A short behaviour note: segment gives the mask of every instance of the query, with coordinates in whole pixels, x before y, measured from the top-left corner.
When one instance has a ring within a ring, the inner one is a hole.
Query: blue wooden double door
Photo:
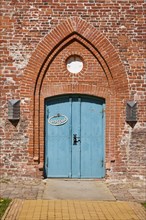
[[[45,171],[46,177],[59,178],[100,178],[104,177],[105,173],[104,160],[104,109],[105,107],[104,100],[93,97],[88,96],[76,95],[70,95],[68,96],[63,96],[47,99],[45,103],[46,112],[45,123]]]

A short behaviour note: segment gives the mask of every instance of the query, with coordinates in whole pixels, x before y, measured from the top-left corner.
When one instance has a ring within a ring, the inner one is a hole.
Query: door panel
[[[103,157],[104,153],[103,142],[103,120],[102,116],[103,112],[103,106],[96,101],[95,99],[91,100],[84,98],[82,98],[81,109],[81,142],[82,140],[81,149],[81,178],[91,178],[102,177],[104,176]]]
[[[99,178],[105,176],[104,161],[104,116],[103,111],[104,105],[104,101],[94,98],[83,96],[72,95],[67,97],[64,96],[55,98],[46,102],[46,130],[45,141],[46,145],[45,152],[45,171],[47,177],[55,177],[78,178]],[[65,118],[65,122],[61,123]]]
[[[50,101],[47,107],[47,122],[46,128],[47,127],[46,135],[46,139],[47,143],[46,151],[47,169],[47,176],[50,177],[71,177],[71,163],[70,165],[71,157],[71,103],[68,98],[64,98],[58,102],[58,100]],[[68,119],[68,120],[65,124],[59,125],[53,125],[49,123],[48,124],[48,120],[52,117],[58,115],[56,114],[65,115]]]
[[[80,149],[81,151],[80,144],[80,112],[80,98],[76,97],[78,98],[72,98],[72,178],[80,178]],[[77,141],[76,143],[75,139],[76,137]]]

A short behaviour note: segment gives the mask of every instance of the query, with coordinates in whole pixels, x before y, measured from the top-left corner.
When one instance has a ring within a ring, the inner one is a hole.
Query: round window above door
[[[71,73],[76,74],[80,72],[83,68],[83,62],[80,56],[76,55],[73,55],[69,57],[66,62],[67,70]]]

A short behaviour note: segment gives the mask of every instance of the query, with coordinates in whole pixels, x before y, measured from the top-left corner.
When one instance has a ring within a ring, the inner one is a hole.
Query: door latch
[[[77,137],[77,134],[73,134],[73,145],[77,145],[78,142],[80,142],[80,137]]]

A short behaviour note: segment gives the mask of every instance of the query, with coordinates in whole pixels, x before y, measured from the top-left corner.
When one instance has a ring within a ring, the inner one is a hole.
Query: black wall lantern
[[[13,100],[9,100],[8,103],[8,119],[14,121],[18,121],[20,118],[20,100],[16,99],[11,99]]]
[[[131,125],[133,128],[135,124],[136,124],[137,120],[137,102],[133,101],[127,101],[126,106],[126,119],[127,123]]]

